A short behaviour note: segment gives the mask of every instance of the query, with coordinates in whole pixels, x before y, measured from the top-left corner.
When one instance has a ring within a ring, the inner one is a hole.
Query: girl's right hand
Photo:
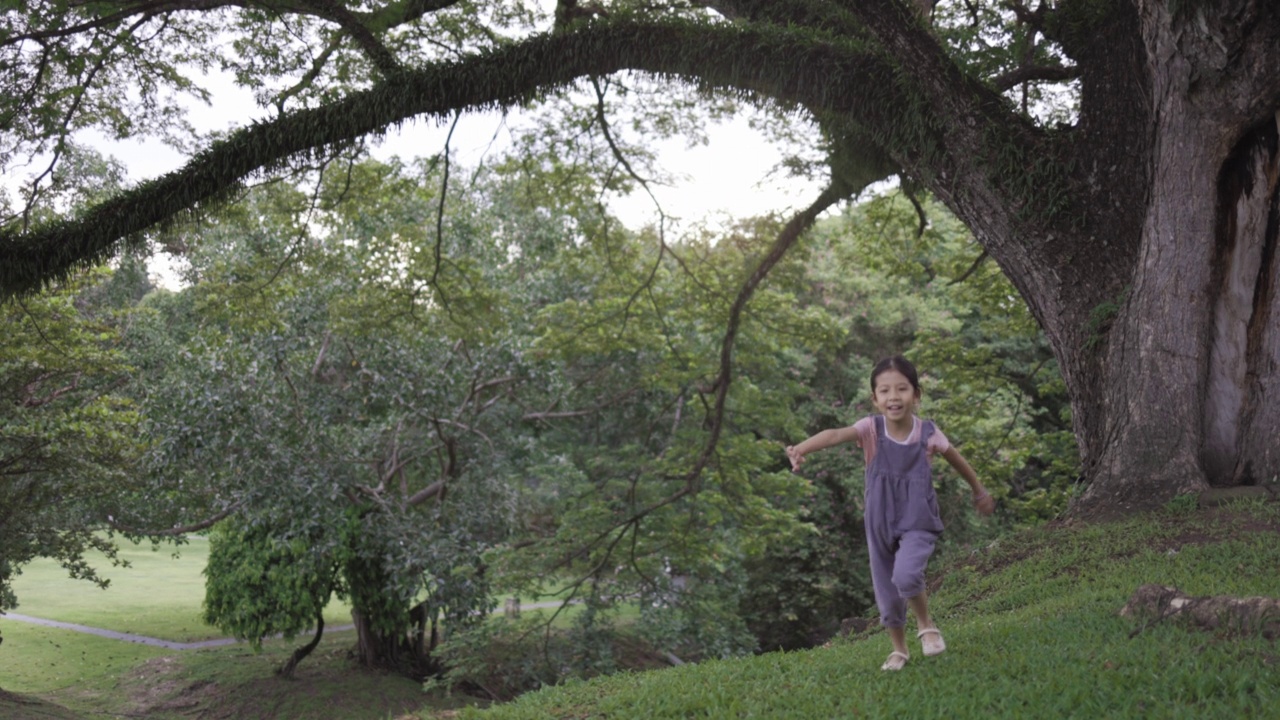
[[[975,494],[973,501],[974,506],[978,513],[983,516],[989,516],[994,512],[995,506],[995,499],[984,489]]]
[[[785,449],[787,455],[791,463],[793,472],[797,472],[800,468],[804,461],[804,456],[793,446],[786,446]]]

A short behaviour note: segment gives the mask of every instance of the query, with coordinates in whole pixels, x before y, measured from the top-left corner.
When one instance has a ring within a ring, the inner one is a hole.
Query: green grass
[[[971,556],[945,559],[937,565],[945,580],[933,599],[932,610],[949,643],[946,655],[924,659],[914,642],[913,658],[900,674],[877,670],[890,647],[882,631],[811,651],[761,656],[574,683],[537,692],[486,710],[463,710],[461,717],[512,720],[527,718],[729,718],[928,717],[989,718],[1184,718],[1273,716],[1280,703],[1280,683],[1274,682],[1280,651],[1272,641],[1257,637],[1227,637],[1166,622],[1143,628],[1117,614],[1135,588],[1148,582],[1173,585],[1192,595],[1280,596],[1280,512],[1275,505],[1238,506],[1227,512],[1161,514],[1114,524],[1044,528],[1010,538]]]
[[[7,662],[0,672],[4,691],[22,694],[26,705],[41,700],[67,712],[50,718],[143,718],[165,720],[194,717],[223,718],[323,718],[335,720],[383,720],[421,709],[427,701],[418,683],[394,674],[366,671],[354,666],[348,655],[353,635],[328,636],[311,656],[299,666],[294,680],[284,681],[274,674],[299,642],[267,641],[258,654],[243,645],[179,652],[12,622],[4,624],[4,642],[0,655],[19,662]],[[6,720],[47,715],[18,713],[0,694],[0,716]],[[462,701],[454,698],[445,705],[457,705]]]
[[[1173,585],[1192,595],[1280,596],[1280,504],[1252,504],[1215,511],[1164,513],[1106,525],[1062,525],[1025,532],[968,555],[939,558],[932,571],[944,580],[931,605],[950,647],[942,657],[923,658],[913,638],[913,658],[900,674],[877,670],[890,648],[883,632],[834,641],[829,647],[616,676],[547,689],[483,710],[465,706],[476,701],[459,693],[444,698],[425,695],[418,684],[395,675],[360,670],[349,657],[351,633],[331,634],[299,668],[296,681],[282,681],[273,672],[302,640],[266,642],[263,653],[253,653],[245,645],[177,652],[0,619],[0,717],[7,718],[284,718],[349,718],[353,720],[443,716],[498,720],[528,718],[826,718],[831,717],[1130,718],[1274,717],[1280,702],[1280,650],[1272,640],[1207,632],[1164,621],[1148,627],[1116,614],[1137,586],[1148,583]],[[115,628],[176,639],[199,637],[189,621],[201,599],[202,546],[187,547],[180,561],[146,547],[128,549],[134,570],[112,570],[113,586],[104,594],[85,583],[63,580],[57,566],[31,569],[21,578],[22,612],[100,626],[126,616],[104,607],[115,596],[151,607]],[[74,598],[60,597],[55,580],[75,589]]]
[[[13,586],[20,604],[12,612],[178,642],[188,642],[223,637],[224,633],[200,620],[204,593],[203,571],[208,557],[208,540],[194,535],[186,545],[153,547],[150,543],[136,544],[122,540],[118,556],[129,566],[114,567],[99,553],[87,553],[86,558],[110,584],[105,590],[85,581],[69,578],[66,571],[53,560],[37,560],[23,567]],[[335,600],[326,609],[326,625],[350,624],[350,611],[345,604]],[[0,675],[3,671],[6,653],[0,652]],[[14,623],[5,624],[5,636]]]
[[[52,628],[48,628],[0,618],[0,630],[3,634],[3,643],[0,647],[0,684],[6,691],[44,695],[61,693],[90,685],[103,686],[115,683],[115,678],[149,659],[173,652],[168,650]]]

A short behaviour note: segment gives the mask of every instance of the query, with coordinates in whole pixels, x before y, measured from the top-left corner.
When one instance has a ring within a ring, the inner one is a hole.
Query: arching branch
[[[210,517],[196,523],[168,528],[147,530],[136,528],[119,523],[109,516],[106,523],[113,529],[134,535],[151,536],[178,536],[201,531],[207,529],[237,511],[244,505],[244,501],[239,501],[229,506],[222,511]]]
[[[31,292],[80,268],[109,258],[119,240],[138,234],[219,200],[250,174],[275,168],[292,156],[382,131],[388,126],[419,115],[441,116],[463,108],[505,107],[529,99],[543,89],[563,85],[583,76],[634,67],[689,78],[716,78],[716,84],[753,90],[785,99],[832,102],[849,96],[853,88],[839,85],[881,68],[877,61],[861,53],[829,45],[814,45],[808,57],[798,57],[787,33],[748,32],[709,24],[643,24],[620,22],[571,33],[546,35],[459,61],[440,63],[399,73],[379,85],[319,108],[301,110],[238,130],[191,159],[184,167],[105,201],[76,218],[53,223],[28,233],[0,232],[0,292],[6,295]],[[733,60],[750,57],[750,64]]]
[[[1048,65],[1024,65],[994,78],[991,85],[998,91],[1006,91],[1026,82],[1038,81],[1051,82],[1063,82],[1080,77],[1080,69],[1074,66]]]
[[[119,9],[68,26],[17,34],[0,39],[0,47],[32,40],[48,40],[69,37],[92,30],[108,27],[141,15],[152,16],[183,11],[205,12],[231,7],[270,10],[280,13],[313,16],[341,23],[332,11],[306,1],[292,2],[276,0],[151,0],[114,3]],[[372,33],[383,32],[394,27],[414,21],[430,13],[456,5],[460,0],[403,0],[402,2],[390,3],[372,11],[351,11],[339,6],[339,10],[352,22]],[[322,5],[337,5],[331,0],[319,0]],[[109,3],[99,3],[109,8]]]
[[[361,20],[335,0],[304,0],[305,5],[315,8],[319,15],[336,23],[352,38],[378,70],[385,76],[395,75],[400,69],[400,64],[387,48]]]
[[[444,117],[460,109],[506,108],[583,77],[636,68],[664,78],[729,89],[754,98],[767,97],[844,117],[862,127],[884,129],[889,152],[908,158],[918,147],[945,148],[949,145],[943,124],[919,126],[909,134],[892,135],[906,113],[919,115],[918,98],[909,98],[892,80],[899,71],[861,45],[831,41],[814,42],[811,33],[796,29],[679,21],[639,22],[625,19],[594,23],[580,31],[542,35],[465,58],[398,72],[377,85],[318,108],[300,110],[240,129],[191,159],[183,168],[107,200],[74,218],[51,223],[28,233],[0,232],[0,296],[31,292],[77,268],[106,260],[119,242],[214,204],[253,173],[273,170],[293,156],[379,132],[415,116]],[[935,177],[955,177],[955,164],[979,165],[983,159],[956,152],[954,156],[933,153],[928,164]],[[953,120],[941,107],[931,115],[943,122],[994,121],[996,108],[974,109],[981,96]],[[959,108],[964,102],[951,97],[942,105]],[[999,98],[982,86],[978,95]],[[979,126],[965,129],[970,134],[983,132]]]

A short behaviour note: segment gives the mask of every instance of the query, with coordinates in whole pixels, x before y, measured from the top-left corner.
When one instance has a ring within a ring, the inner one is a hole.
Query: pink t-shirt
[[[857,421],[852,427],[857,436],[857,443],[864,451],[865,463],[869,468],[876,453],[876,445],[877,441],[874,420],[874,416],[867,416]],[[926,454],[931,459],[934,455],[946,452],[951,446],[945,435],[936,426],[926,446]],[[907,439],[899,444],[906,445],[918,443],[922,426],[921,420],[917,417],[913,417],[913,428]],[[887,442],[899,442],[890,435],[886,432]]]

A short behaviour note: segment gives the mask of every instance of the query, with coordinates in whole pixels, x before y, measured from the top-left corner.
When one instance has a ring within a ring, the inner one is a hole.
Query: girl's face
[[[921,398],[919,392],[904,374],[891,368],[877,375],[874,385],[873,403],[879,412],[891,420],[900,420],[910,416]]]

